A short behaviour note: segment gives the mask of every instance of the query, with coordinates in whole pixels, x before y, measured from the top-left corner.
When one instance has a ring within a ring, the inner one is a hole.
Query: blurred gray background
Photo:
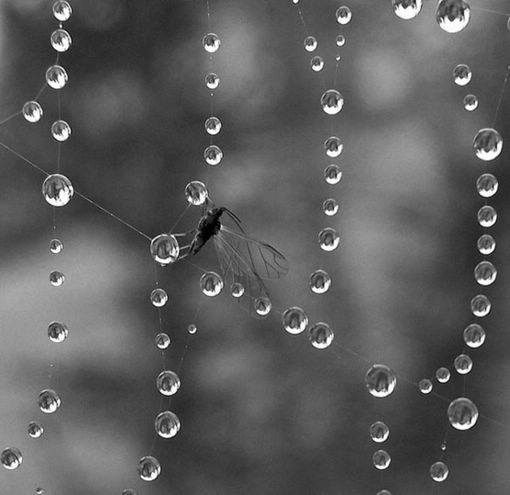
[[[508,147],[487,167],[473,155],[470,142],[479,128],[491,125],[508,60],[509,38],[505,17],[473,9],[470,26],[456,36],[440,31],[434,17],[436,3],[428,0],[416,20],[404,21],[393,15],[390,1],[354,0],[352,23],[342,27],[335,22],[336,0],[301,0],[308,31],[317,37],[326,66],[322,74],[312,73],[297,12],[289,0],[211,0],[211,29],[223,42],[212,63],[200,44],[208,29],[205,0],[75,0],[73,18],[65,24],[73,39],[73,48],[60,59],[71,79],[61,94],[63,115],[74,131],[62,148],[62,172],[70,177],[76,189],[151,236],[169,230],[187,204],[182,191],[189,180],[207,180],[211,198],[236,212],[251,235],[277,246],[290,259],[291,271],[285,279],[268,285],[277,307],[303,306],[312,322],[327,321],[335,331],[335,345],[322,352],[311,347],[306,335],[292,336],[283,331],[277,312],[260,322],[243,312],[226,292],[207,301],[198,288],[201,271],[184,262],[159,270],[160,283],[169,293],[162,324],[173,340],[165,365],[177,369],[187,338],[186,327],[193,320],[200,330],[193,337],[180,373],[182,387],[169,406],[180,417],[182,429],[173,440],[155,439],[153,452],[164,468],[157,482],[141,482],[136,471],[138,459],[151,451],[160,399],[154,384],[163,364],[154,342],[159,317],[147,298],[155,283],[147,241],[78,197],[56,212],[58,234],[65,246],[62,255],[49,254],[53,213],[39,192],[44,176],[8,152],[0,150],[0,330],[0,448],[17,445],[25,459],[18,471],[0,470],[1,495],[31,494],[39,486],[49,495],[119,494],[128,486],[145,495],[247,494],[342,495],[374,494],[383,487],[396,494],[495,494],[509,491],[510,399],[508,353],[509,244],[507,179]],[[48,37],[56,25],[49,0],[3,0],[0,4],[0,121],[35,96],[54,57]],[[448,385],[434,384],[434,390],[450,400],[466,393],[486,417],[468,432],[453,431],[446,419],[447,399],[421,395],[412,383],[433,375],[438,366],[452,367],[454,357],[463,350],[462,331],[472,320],[468,301],[480,291],[489,295],[494,307],[482,323],[488,334],[485,346],[470,352],[475,366],[465,380],[454,374]],[[48,89],[40,99],[46,113],[40,124],[29,124],[19,117],[0,127],[0,140],[50,172],[55,170],[57,148],[49,129],[57,114],[56,91]],[[495,286],[481,291],[471,273],[478,260],[476,212],[483,202],[474,189],[477,176],[487,169],[497,175],[501,188],[491,203],[498,209],[494,261],[499,271]],[[215,141],[225,152],[221,166],[208,170],[201,155],[209,140],[202,126],[211,105],[202,79],[210,68],[222,77],[214,101],[224,127]],[[388,399],[375,399],[366,392],[363,376],[372,362],[388,363],[399,375],[397,390]],[[345,177],[336,187],[325,183],[321,172],[329,162],[321,144],[332,131],[346,144],[339,161]],[[392,432],[384,447],[393,457],[390,468],[380,473],[370,463],[377,446],[369,439],[368,427],[374,420],[385,420]],[[326,116],[319,107],[320,95],[333,84],[335,54],[341,54],[337,86],[347,101],[339,117]],[[37,410],[36,395],[51,384],[60,394],[64,404],[54,415],[45,415]],[[330,291],[320,297],[309,290],[307,277],[315,268],[325,268],[334,279]],[[445,430],[448,444],[444,458],[450,469],[449,480],[438,486],[428,476],[429,466],[440,457]],[[333,254],[320,251],[315,236],[325,225],[339,229],[341,245]],[[45,330],[53,319],[66,322],[71,333],[64,344],[50,343]],[[475,76],[465,89],[454,85],[450,74],[457,63],[469,63]],[[507,138],[510,98],[507,93],[495,127]],[[192,261],[206,269],[218,269],[212,245]],[[323,215],[320,204],[329,196],[338,199],[341,211],[333,219]],[[43,438],[31,440],[25,432],[30,420],[40,420],[46,429]],[[463,110],[462,99],[467,92],[477,94],[481,105],[473,114]],[[49,286],[48,273],[61,268],[67,279],[61,289]],[[194,228],[201,212],[191,208],[177,230]],[[492,0],[484,7],[509,12],[508,1]],[[340,50],[333,42],[340,32],[348,38]]]

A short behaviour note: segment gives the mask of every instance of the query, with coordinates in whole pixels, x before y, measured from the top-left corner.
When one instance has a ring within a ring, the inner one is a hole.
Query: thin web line
[[[510,13],[505,13],[503,12],[490,9],[488,9],[476,6],[471,5],[471,7],[473,10],[477,10],[481,11],[498,15],[503,16],[510,17]]]
[[[501,88],[497,105],[493,122],[492,126],[493,128],[496,124],[496,123],[500,108],[502,104],[504,95],[508,80],[510,72],[510,65],[508,65],[507,68],[506,74]]]

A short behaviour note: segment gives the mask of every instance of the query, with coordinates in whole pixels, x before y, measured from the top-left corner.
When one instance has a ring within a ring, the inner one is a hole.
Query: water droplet
[[[167,302],[168,300],[168,296],[165,290],[160,288],[156,288],[151,292],[150,297],[151,302],[154,306],[159,308],[164,306]]]
[[[158,349],[163,350],[165,350],[170,346],[171,340],[167,333],[161,332],[156,335],[155,339],[155,343]]]
[[[58,239],[52,239],[50,242],[49,249],[52,254],[59,254],[63,249],[63,243]]]
[[[344,25],[348,24],[350,21],[352,17],[352,13],[348,6],[340,6],[336,11],[336,19],[339,24]]]
[[[189,324],[187,328],[188,333],[191,335],[193,335],[197,333],[197,326],[194,324]]]
[[[420,380],[418,384],[418,387],[421,393],[425,394],[429,394],[432,390],[433,389],[433,385],[430,379],[425,378],[425,379]]]
[[[374,364],[367,372],[365,376],[365,383],[369,393],[375,397],[381,398],[389,396],[394,391],[397,381],[394,372],[387,366],[380,364]]]
[[[492,227],[496,223],[497,219],[497,212],[492,206],[486,205],[481,207],[478,211],[477,215],[477,219],[479,223],[482,227],[487,228]]]
[[[339,183],[342,177],[342,173],[339,168],[337,164],[332,164],[327,166],[324,170],[324,175],[325,181],[329,184],[333,185]]]
[[[298,5],[300,2],[300,0],[292,0],[292,2],[294,5]]]
[[[465,64],[458,64],[453,71],[453,78],[455,83],[459,86],[465,86],[471,81],[472,77],[472,72],[469,66]]]
[[[470,6],[463,0],[440,0],[437,7],[436,14],[436,19],[441,29],[449,33],[456,33],[461,31],[468,25],[470,18]]]
[[[131,489],[124,489],[121,495],[138,495],[136,491],[137,490]]]
[[[330,89],[325,91],[321,97],[321,106],[324,112],[329,115],[335,115],[339,113],[342,109],[344,104],[344,99],[340,92],[334,89]]]
[[[68,80],[68,75],[64,68],[59,65],[53,65],[47,69],[46,74],[46,81],[49,86],[54,89],[62,89],[66,84]]]
[[[465,354],[460,354],[455,358],[454,362],[454,366],[457,372],[462,375],[468,374],[471,370],[473,365],[472,359],[467,355]]]
[[[257,314],[261,316],[265,316],[268,315],[272,308],[272,304],[270,300],[266,297],[260,297],[255,299],[254,303],[254,307]]]
[[[411,19],[415,17],[420,13],[422,6],[422,0],[392,0],[393,9],[395,14],[400,18],[406,20]]]
[[[294,306],[284,311],[282,318],[282,323],[285,330],[289,333],[294,335],[302,333],[306,328],[308,324],[308,317],[302,308]]]
[[[36,495],[43,495],[45,492],[43,488],[39,487],[38,486],[35,490]]]
[[[158,263],[163,266],[173,263],[179,258],[180,248],[177,239],[171,234],[160,234],[152,239],[150,245],[150,252],[153,259]]]
[[[440,448],[442,451],[446,451],[447,449],[447,444],[446,440],[441,443]]]
[[[179,419],[176,414],[172,412],[167,410],[162,412],[158,414],[155,420],[155,429],[158,435],[163,438],[172,438],[177,434],[181,427]]]
[[[384,442],[388,439],[390,431],[388,427],[383,421],[377,421],[370,425],[369,431],[371,439],[376,443],[380,443]]]
[[[319,322],[312,325],[309,330],[309,338],[312,346],[318,349],[324,349],[330,346],[333,341],[334,337],[334,333],[333,332],[327,323]]]
[[[70,18],[72,14],[72,10],[71,5],[66,1],[62,0],[58,0],[54,2],[52,9],[53,14],[56,19],[61,22],[65,22]]]
[[[484,317],[490,312],[491,306],[490,300],[484,295],[480,294],[473,297],[470,304],[471,310],[474,316],[480,317]]]
[[[441,367],[436,370],[436,378],[439,383],[446,383],[450,380],[451,374],[448,368],[444,367]]]
[[[476,280],[480,285],[485,286],[491,285],[495,280],[497,276],[497,271],[495,266],[491,262],[487,261],[482,261],[476,265],[474,271],[474,275]]]
[[[214,73],[208,73],[205,78],[205,83],[207,88],[211,90],[217,89],[218,88],[220,83],[220,79],[218,75]]]
[[[207,200],[208,196],[208,192],[205,184],[200,181],[193,181],[188,183],[185,189],[185,196],[188,202],[189,203],[194,206],[200,206],[204,204]]]
[[[310,276],[310,287],[313,292],[318,294],[322,294],[328,291],[331,285],[331,278],[325,270],[319,269],[313,272]]]
[[[339,243],[339,236],[336,230],[332,228],[327,227],[319,232],[318,239],[321,249],[325,251],[333,251],[338,247]]]
[[[478,324],[474,323],[467,326],[464,331],[463,334],[464,341],[468,347],[473,348],[477,348],[483,345],[484,341],[485,343],[486,334],[482,326]]]
[[[388,490],[385,489],[378,491],[376,495],[392,495],[392,493]]]
[[[480,236],[477,242],[477,246],[480,253],[484,255],[488,255],[494,252],[496,245],[495,239],[491,235],[487,234],[482,234],[484,235]]]
[[[219,274],[211,271],[203,274],[200,279],[200,286],[203,294],[209,297],[213,297],[219,295],[223,288],[223,281]]]
[[[310,63],[311,69],[315,72],[319,72],[323,69],[324,65],[324,61],[322,57],[320,56],[315,56],[311,58]]]
[[[470,112],[475,110],[478,106],[478,100],[476,96],[472,94],[469,94],[464,97],[463,101],[463,105],[465,109],[465,110],[470,111]]]
[[[391,458],[387,451],[380,449],[382,450],[379,450],[374,453],[372,458],[374,467],[375,467],[380,470],[383,470],[389,467],[389,466],[391,462]]]
[[[499,132],[492,128],[482,128],[477,133],[473,141],[473,146],[476,156],[480,159],[486,161],[490,161],[496,158],[501,153],[503,146],[503,141]]]
[[[52,174],[45,179],[42,186],[42,192],[47,203],[53,206],[61,207],[67,205],[74,195],[74,189],[70,181],[66,176],[59,174]]]
[[[510,31],[510,15],[507,20],[507,30]]]
[[[451,425],[458,430],[465,430],[469,429],[475,425],[479,414],[476,405],[468,398],[461,397],[452,401],[449,406],[447,412],[448,418]]]
[[[38,399],[38,404],[41,411],[48,414],[53,413],[61,406],[61,399],[55,391],[51,389],[45,389],[40,392]]]
[[[340,34],[336,38],[336,45],[339,47],[341,47],[345,45],[346,40],[344,36]]]
[[[327,198],[323,203],[322,208],[324,213],[328,216],[333,216],[338,212],[339,206],[336,200],[332,198]]]
[[[326,139],[324,143],[324,147],[326,152],[326,155],[333,158],[337,157],[342,153],[343,149],[343,145],[338,137],[335,136],[331,136]]]
[[[488,173],[483,173],[485,174],[480,175],[476,183],[476,187],[479,195],[485,198],[489,198],[495,195],[498,189],[498,181],[496,177],[492,174]]]
[[[306,51],[311,52],[315,51],[318,45],[317,39],[313,36],[307,36],[304,41],[304,47]]]
[[[51,34],[50,39],[51,44],[54,50],[61,53],[66,51],[71,47],[72,41],[70,34],[66,30],[62,29],[57,29]]]
[[[71,133],[71,127],[66,121],[62,120],[58,120],[52,123],[51,129],[51,133],[54,139],[60,142],[64,142],[70,137]]]
[[[43,114],[43,110],[40,104],[36,101],[28,101],[23,105],[22,112],[24,117],[28,122],[32,123],[36,123],[42,118]]]
[[[448,468],[444,462],[440,461],[433,463],[430,468],[430,475],[433,480],[437,482],[441,482],[445,480],[448,476],[449,471]]]
[[[50,323],[48,327],[48,336],[50,340],[55,343],[62,343],[67,338],[68,334],[68,329],[66,325],[62,323],[54,321],[55,322]]]
[[[223,157],[223,152],[218,146],[214,145],[209,145],[204,151],[204,159],[208,165],[214,166],[218,165],[221,161]]]
[[[0,457],[0,461],[5,468],[11,470],[17,469],[22,463],[22,455],[19,449],[15,447],[8,447],[1,452]]]
[[[221,43],[221,41],[219,37],[214,33],[209,33],[204,36],[202,43],[205,50],[210,53],[214,53],[218,51],[220,47]]]
[[[27,427],[28,434],[30,437],[35,439],[41,437],[44,431],[43,427],[40,423],[33,421],[28,424],[28,429]]]
[[[157,378],[156,383],[157,388],[161,394],[167,396],[171,396],[175,394],[179,389],[181,384],[178,376],[174,371],[165,370],[160,373]]]
[[[144,456],[139,460],[138,469],[139,475],[142,480],[147,481],[152,481],[156,479],[160,475],[161,471],[161,466],[159,462],[155,457],[151,456]]]
[[[59,287],[59,286],[63,285],[64,281],[65,281],[65,277],[63,273],[55,270],[50,273],[49,278],[50,284],[55,287]]]
[[[205,122],[205,128],[206,132],[210,135],[216,135],[221,131],[222,125],[220,119],[214,116],[210,116],[212,117],[207,118]]]
[[[237,282],[234,282],[231,286],[231,295],[235,298],[239,298],[243,295],[245,291],[244,287],[241,283]]]

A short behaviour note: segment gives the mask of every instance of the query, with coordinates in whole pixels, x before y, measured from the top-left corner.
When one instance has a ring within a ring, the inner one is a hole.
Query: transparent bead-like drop
[[[52,206],[61,207],[67,205],[74,195],[74,189],[70,180],[66,176],[59,174],[52,174],[45,179],[42,186],[42,192],[46,202]]]
[[[430,475],[433,480],[437,482],[441,482],[445,480],[448,476],[449,471],[448,468],[444,462],[440,461],[433,463],[430,468]]]
[[[72,41],[70,34],[66,30],[62,29],[58,29],[53,31],[50,37],[50,42],[54,50],[61,53],[67,51],[71,47]]]
[[[370,436],[373,441],[377,443],[383,443],[388,439],[390,431],[388,427],[384,422],[380,421],[376,421],[370,426],[369,430]]]
[[[322,57],[320,56],[313,56],[310,61],[310,65],[311,69],[315,72],[321,72],[324,67],[324,61]]]
[[[338,165],[334,164],[332,164],[327,166],[324,170],[324,177],[325,181],[329,184],[334,185],[339,183],[342,177],[342,173]]]
[[[221,161],[223,157],[223,152],[218,146],[214,145],[209,145],[204,151],[204,159],[208,165],[214,166],[218,165]]]
[[[38,399],[38,404],[41,411],[48,414],[53,413],[60,407],[61,403],[61,399],[55,391],[51,389],[45,389],[40,392]]]
[[[218,134],[221,130],[222,126],[220,119],[214,116],[210,116],[212,117],[207,118],[204,125],[205,125],[205,129],[208,134],[213,136]]]
[[[342,153],[343,149],[343,145],[339,138],[335,136],[330,136],[325,140],[324,144],[325,152],[326,150],[326,155],[333,158],[338,157]]]
[[[8,447],[3,450],[0,454],[0,462],[6,469],[11,470],[17,469],[21,465],[23,460],[22,455],[19,449],[15,447]]]
[[[121,495],[138,495],[138,493],[133,489],[124,489]]]
[[[151,456],[144,456],[139,460],[138,469],[139,475],[142,480],[147,481],[152,481],[156,479],[160,475],[161,471],[161,466],[159,461],[155,457]]]
[[[351,20],[352,16],[352,13],[349,7],[345,6],[340,6],[336,11],[336,19],[339,24],[344,25],[348,24]]]
[[[490,161],[498,157],[502,150],[503,146],[503,141],[499,132],[492,128],[481,128],[473,139],[473,148],[477,157],[484,161]]]
[[[419,389],[422,394],[428,394],[432,391],[433,387],[431,380],[426,378],[419,381],[418,386]]]
[[[219,37],[214,33],[209,33],[204,36],[202,43],[204,48],[208,53],[214,53],[218,51],[221,45],[221,41]]]
[[[282,315],[282,323],[285,330],[289,333],[294,335],[302,333],[306,328],[308,324],[308,317],[303,309],[299,307],[295,306],[284,311]]]
[[[239,282],[234,282],[231,286],[231,295],[235,298],[239,298],[244,294],[245,290],[244,286]]]
[[[345,36],[341,35],[337,35],[336,40],[336,44],[339,48],[340,47],[344,46],[346,41]]]
[[[396,16],[402,19],[407,20],[411,19],[415,17],[420,13],[422,6],[422,0],[392,0],[393,9]]]
[[[68,1],[62,0],[58,0],[54,2],[52,9],[54,17],[59,21],[62,22],[68,21],[72,14],[72,10],[71,6]]]
[[[388,468],[391,462],[391,458],[387,451],[380,449],[382,450],[379,450],[374,453],[372,458],[374,467],[375,467],[380,470],[384,470]]]
[[[31,438],[32,438],[36,439],[41,437],[44,431],[43,427],[40,423],[33,421],[28,424],[27,430],[28,434]]]
[[[497,271],[495,266],[491,262],[487,261],[482,261],[475,266],[474,273],[475,279],[480,285],[485,286],[491,285],[496,279],[497,275]]]
[[[319,269],[311,273],[309,282],[311,290],[317,294],[322,294],[328,291],[331,285],[331,278],[325,270]]]
[[[261,316],[265,316],[268,315],[272,308],[272,304],[270,300],[266,297],[260,297],[255,299],[254,303],[254,308],[257,314]]]
[[[335,250],[338,246],[340,241],[339,236],[336,230],[332,228],[328,227],[319,232],[318,237],[319,244],[322,250],[327,251],[331,251]]]
[[[155,340],[155,344],[157,348],[161,350],[165,350],[170,346],[171,340],[167,333],[161,332],[156,335]]]
[[[150,297],[151,302],[154,306],[159,308],[164,306],[167,302],[168,300],[168,296],[165,290],[160,288],[156,288],[151,292]]]
[[[43,115],[43,110],[40,104],[36,101],[28,101],[23,105],[22,112],[23,116],[27,121],[31,123],[35,123],[39,121]]]
[[[54,321],[54,322],[50,323],[48,327],[48,336],[51,342],[60,343],[64,342],[68,335],[68,330],[67,326],[63,323]]]
[[[306,51],[311,52],[315,51],[318,45],[317,39],[313,36],[307,36],[304,41],[304,47]]]
[[[173,234],[160,234],[152,239],[150,245],[150,253],[153,259],[158,263],[163,266],[173,263],[178,259],[180,252],[180,248],[177,240]]]
[[[334,89],[330,89],[325,91],[321,97],[321,106],[324,112],[329,115],[335,115],[339,113],[342,109],[344,104],[344,99],[340,92]]]
[[[208,192],[206,187],[204,183],[200,181],[190,181],[185,188],[185,196],[188,203],[194,206],[201,206],[207,201],[208,197]]]
[[[219,295],[223,288],[223,281],[220,275],[215,272],[210,271],[203,274],[200,279],[200,286],[203,294],[209,297],[213,297]]]
[[[49,248],[50,252],[53,254],[59,254],[63,249],[63,243],[58,239],[53,239],[50,241]]]
[[[475,425],[479,414],[477,407],[470,399],[462,397],[454,400],[450,403],[447,412],[448,418],[451,425],[458,430],[467,430]]]
[[[488,173],[484,173],[477,179],[476,186],[479,195],[485,198],[489,198],[495,195],[498,189],[499,184],[497,178],[492,174]]]
[[[196,325],[192,323],[193,324],[189,324],[187,328],[187,332],[191,335],[193,335],[197,333],[197,329],[198,330]]]
[[[495,249],[496,245],[496,241],[491,235],[487,234],[482,234],[477,241],[477,247],[480,253],[484,255],[488,255],[493,253]]]
[[[57,287],[62,286],[65,280],[65,277],[63,273],[59,271],[55,270],[55,271],[50,272],[49,279],[51,285],[55,287]]]
[[[478,105],[478,99],[475,95],[471,94],[467,94],[463,99],[463,103],[464,109],[471,112],[477,109]]]
[[[161,394],[167,396],[171,396],[175,394],[179,389],[181,384],[178,376],[175,372],[168,370],[163,370],[158,376],[156,382],[156,386]]]
[[[64,68],[59,65],[53,65],[47,69],[46,74],[46,81],[49,86],[54,89],[62,89],[66,84],[68,80],[68,75]]]
[[[441,443],[440,448],[443,452],[447,450],[447,444],[446,440]]]
[[[444,367],[441,367],[436,370],[436,378],[439,383],[446,383],[450,380],[451,374],[448,368]]]
[[[176,414],[172,412],[167,410],[162,412],[158,414],[155,420],[155,429],[158,435],[163,438],[171,438],[175,436],[181,428],[180,421]]]
[[[491,303],[488,297],[482,294],[478,294],[472,298],[470,304],[471,310],[474,316],[479,317],[484,317],[488,315],[491,309]]]
[[[330,346],[334,339],[334,334],[332,330],[327,323],[319,322],[312,325],[309,330],[309,338],[312,346],[318,349],[324,349]]]
[[[211,90],[217,89],[218,88],[220,83],[220,79],[218,75],[214,73],[208,73],[205,78],[205,83],[207,88]]]
[[[376,495],[392,495],[392,493],[388,490],[385,489],[378,491]]]
[[[51,133],[54,139],[60,142],[66,141],[71,135],[71,127],[66,121],[62,120],[58,120],[52,123],[51,129]]]
[[[453,70],[453,79],[456,85],[461,86],[465,86],[471,81],[472,77],[472,72],[469,66],[465,64],[458,64]]]
[[[365,383],[369,393],[375,397],[382,398],[389,396],[394,391],[397,380],[393,371],[387,366],[380,364],[374,364],[367,372],[365,376]]]
[[[491,227],[496,223],[497,219],[497,212],[492,206],[486,205],[480,208],[477,213],[477,219],[481,227],[487,228]]]
[[[478,348],[482,346],[485,341],[486,335],[485,331],[481,325],[474,323],[467,326],[464,331],[463,334],[464,341],[468,347],[473,348]]]
[[[332,198],[329,198],[324,201],[322,205],[322,209],[325,215],[329,216],[333,216],[338,212],[339,206],[336,200]]]
[[[449,33],[456,33],[461,31],[468,25],[470,18],[470,6],[463,0],[440,0],[436,10],[436,19],[441,29]]]
[[[473,366],[473,364],[472,360],[468,355],[464,354],[460,354],[455,358],[454,362],[454,366],[457,372],[462,375],[468,374],[471,370]]]
[[[39,487],[38,486],[35,490],[35,494],[38,495],[43,495],[45,492],[43,488]]]

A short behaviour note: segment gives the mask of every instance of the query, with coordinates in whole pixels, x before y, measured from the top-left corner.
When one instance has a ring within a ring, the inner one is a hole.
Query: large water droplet
[[[449,406],[447,412],[448,418],[451,425],[458,430],[465,430],[469,429],[475,425],[479,414],[476,405],[468,398],[461,397],[452,401]]]
[[[41,411],[48,414],[53,413],[61,406],[61,399],[55,391],[51,389],[45,389],[40,392],[38,399],[38,404]]]
[[[74,189],[70,180],[66,176],[59,174],[52,174],[45,179],[42,186],[42,193],[47,203],[53,206],[60,207],[67,205],[74,195]]]
[[[50,340],[55,343],[62,343],[67,338],[68,334],[68,329],[65,324],[60,322],[55,321],[50,323],[48,327],[48,336]]]
[[[441,29],[449,33],[456,33],[461,31],[468,25],[470,18],[470,6],[463,0],[440,0],[436,10],[436,19]]]
[[[163,266],[173,263],[178,259],[180,252],[180,248],[177,239],[171,234],[160,234],[152,239],[150,245],[150,252],[153,259],[158,263]]]
[[[59,21],[62,22],[68,21],[72,14],[72,10],[71,6],[68,1],[62,0],[58,0],[54,2],[52,9],[54,17]]]
[[[464,331],[463,334],[464,341],[468,347],[473,348],[477,348],[483,345],[484,341],[485,343],[486,334],[482,326],[478,324],[474,323],[467,326]]]
[[[460,354],[455,358],[454,362],[454,366],[457,372],[462,375],[468,374],[471,370],[473,366],[473,364],[472,360],[468,355],[464,354]]]
[[[390,431],[388,427],[384,422],[380,421],[376,421],[370,426],[369,430],[370,436],[373,441],[377,443],[381,443],[386,441],[389,436]]]
[[[497,178],[493,174],[487,173],[483,173],[485,174],[480,175],[476,183],[476,187],[479,195],[485,198],[489,198],[495,195],[498,189],[499,184]]]
[[[51,34],[50,38],[50,42],[55,51],[62,53],[67,51],[71,47],[72,41],[70,34],[66,30],[62,29],[57,29]]]
[[[282,315],[282,323],[284,328],[288,333],[293,334],[298,334],[303,332],[306,328],[308,324],[308,317],[302,308],[294,306],[284,311]]]
[[[158,376],[156,382],[156,386],[161,394],[167,396],[171,396],[175,394],[179,389],[181,384],[178,376],[175,372],[168,370],[163,370]]]
[[[476,280],[480,285],[485,286],[491,285],[496,279],[497,275],[497,271],[495,266],[491,262],[487,261],[482,261],[476,265],[474,271],[474,275]]]
[[[204,204],[207,200],[208,196],[208,192],[206,187],[204,183],[200,181],[190,181],[185,188],[185,196],[188,203],[194,206],[200,206]]]
[[[333,341],[334,337],[334,333],[333,332],[327,323],[319,322],[312,325],[309,330],[309,338],[312,346],[318,349],[324,349],[330,346]]]
[[[0,454],[0,461],[5,468],[11,470],[17,469],[21,465],[23,460],[22,455],[19,449],[15,447],[8,447],[3,450]]]
[[[482,234],[477,241],[477,247],[480,253],[484,255],[488,255],[493,253],[495,249],[496,245],[495,239],[491,235],[487,234]]]
[[[333,158],[338,157],[342,153],[343,149],[343,145],[339,138],[335,136],[331,136],[326,139],[324,143],[324,147],[326,152],[326,155]]]
[[[344,99],[340,92],[334,89],[330,89],[325,91],[321,97],[321,106],[324,112],[329,115],[335,115],[339,113],[342,109],[344,104]]]
[[[158,414],[155,420],[155,429],[158,435],[163,438],[172,438],[177,434],[181,427],[179,419],[176,414],[172,412],[167,410],[162,412]]]
[[[449,470],[445,463],[441,461],[437,461],[431,465],[430,470],[430,475],[433,480],[437,482],[441,482],[445,480],[448,476]]]
[[[484,205],[478,210],[477,215],[477,219],[479,223],[482,227],[487,228],[492,227],[496,223],[497,219],[497,212],[492,206],[488,205]]]
[[[211,271],[203,274],[200,279],[200,286],[203,294],[209,297],[213,297],[219,295],[223,288],[223,281],[219,274]]]
[[[35,439],[41,437],[44,431],[43,427],[40,423],[33,421],[28,424],[27,430],[28,434],[30,437]]]
[[[459,86],[465,86],[471,81],[472,77],[472,72],[469,66],[465,64],[458,64],[453,70],[453,78],[455,83]]]
[[[43,110],[40,104],[36,101],[28,101],[23,105],[22,112],[24,117],[28,122],[32,123],[36,123],[42,118],[43,114]]]
[[[374,364],[367,372],[365,376],[365,383],[369,393],[375,397],[381,398],[389,396],[394,391],[397,381],[394,372],[387,366],[380,364]]]
[[[470,304],[471,310],[474,316],[481,317],[485,317],[490,312],[491,308],[491,303],[488,297],[482,294],[478,294],[472,298]]]
[[[151,456],[144,456],[139,460],[138,469],[139,475],[142,480],[147,481],[152,481],[156,479],[160,475],[161,471],[161,466],[159,462],[155,457]]]
[[[444,367],[441,367],[436,370],[436,378],[439,383],[446,383],[450,380],[451,374],[448,368]]]
[[[380,470],[383,470],[388,468],[391,462],[391,458],[387,451],[380,449],[382,450],[379,450],[374,453],[372,458],[374,467],[375,467]]]
[[[415,17],[420,13],[422,6],[422,0],[392,0],[393,9],[395,14],[400,18],[406,20],[411,19]]]
[[[319,244],[322,250],[327,251],[333,251],[338,247],[339,243],[339,236],[336,230],[332,228],[328,227],[319,232],[318,237]]]
[[[318,45],[317,39],[313,36],[307,36],[304,41],[304,47],[306,51],[311,52],[315,51]]]
[[[352,17],[352,13],[349,7],[345,6],[340,6],[336,11],[336,19],[339,24],[344,25],[349,23]]]
[[[46,81],[49,86],[54,89],[62,89],[66,84],[68,80],[68,76],[67,73],[63,67],[59,65],[53,65],[48,68],[46,72]]]
[[[54,139],[60,142],[66,141],[71,135],[71,127],[66,121],[62,120],[58,120],[52,123],[51,129],[51,133]]]
[[[164,306],[167,302],[168,300],[168,296],[165,290],[160,288],[156,288],[151,292],[150,297],[151,302],[154,306],[159,308]]]
[[[477,157],[482,160],[486,161],[490,161],[496,158],[501,153],[503,146],[503,141],[499,132],[492,128],[481,128],[473,139],[473,148]]]

